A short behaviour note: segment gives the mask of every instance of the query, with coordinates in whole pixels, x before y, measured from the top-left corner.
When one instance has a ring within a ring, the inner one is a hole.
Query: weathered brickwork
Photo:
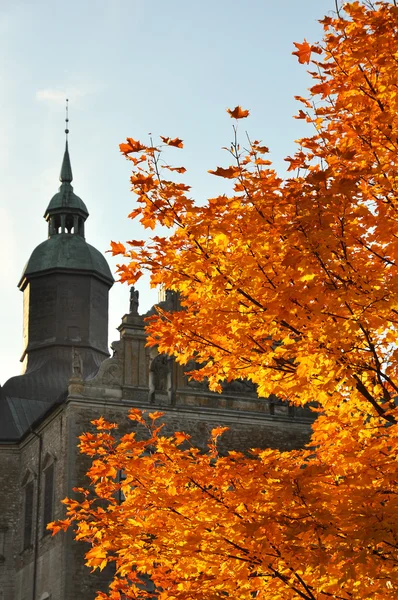
[[[205,413],[191,409],[182,410],[176,407],[163,407],[165,425],[164,434],[171,434],[176,431],[185,431],[193,435],[193,441],[197,446],[205,448],[211,428],[220,425],[230,426],[230,431],[226,433],[221,446],[222,451],[231,448],[243,450],[253,447],[282,446],[286,449],[303,445],[308,439],[311,424],[307,421],[290,419],[274,418],[260,414],[249,417],[228,412],[209,410]],[[111,421],[119,424],[120,435],[137,428],[136,423],[130,421],[127,416],[131,406],[152,410],[154,406],[141,402],[120,402],[105,401],[100,398],[87,398],[71,395],[66,402],[65,410],[66,420],[69,425],[69,434],[71,442],[68,459],[69,488],[86,484],[87,480],[85,474],[90,463],[88,458],[79,454],[77,447],[77,438],[82,432],[94,429],[91,422],[100,415]],[[84,564],[84,545],[72,542],[67,544],[67,577],[68,585],[65,590],[64,600],[85,599],[94,598],[96,590],[105,589],[109,576],[109,572],[90,574]],[[56,537],[66,537],[70,534],[60,534]]]
[[[27,591],[31,589],[29,598],[33,598],[34,590],[36,598],[40,598],[51,590],[54,598],[62,598],[62,575],[63,569],[62,554],[62,540],[52,539],[46,530],[43,520],[44,494],[44,470],[50,464],[54,464],[54,517],[62,515],[62,508],[59,504],[59,500],[65,496],[66,492],[65,462],[64,457],[67,450],[67,442],[63,412],[58,410],[42,426],[37,428],[34,434],[28,434],[20,445],[20,467],[18,481],[20,504],[19,510],[21,517],[15,532],[14,552],[15,556],[15,600],[25,600]],[[24,542],[24,484],[33,476],[34,485],[34,497],[33,504],[31,542],[26,548]]]
[[[15,537],[19,522],[20,516],[20,497],[17,491],[20,469],[20,455],[17,448],[4,446],[1,450],[0,467],[0,580],[1,600],[14,600],[15,596]]]
[[[62,518],[64,510],[60,500],[71,493],[74,486],[84,485],[87,481],[85,474],[89,465],[89,460],[80,454],[77,447],[78,437],[82,432],[92,429],[91,421],[101,415],[110,420],[119,423],[121,435],[137,426],[127,418],[129,409],[133,406],[153,411],[153,406],[147,402],[89,398],[79,395],[70,395],[64,404],[37,429],[36,435],[30,434],[20,443],[19,448],[0,449],[0,458],[2,466],[2,488],[8,491],[1,496],[2,525],[7,527],[7,550],[4,561],[0,565],[0,585],[4,600],[25,600],[32,598],[33,588],[36,587],[35,600],[40,600],[47,592],[52,600],[91,600],[98,589],[105,589],[109,576],[109,570],[99,574],[90,574],[84,563],[84,545],[74,542],[70,532],[52,537],[44,533],[43,514],[43,470],[51,460],[55,465],[54,506],[54,518]],[[227,425],[231,429],[225,434],[221,444],[221,451],[231,448],[243,450],[253,447],[282,447],[286,449],[303,445],[308,438],[310,427],[308,420],[270,415],[265,413],[239,413],[229,410],[205,408],[195,410],[192,406],[160,406],[164,412],[165,434],[170,434],[176,431],[185,431],[191,434],[196,445],[205,448],[211,428],[220,425]],[[28,548],[23,549],[24,521],[23,490],[25,482],[33,477],[34,491],[32,542]]]

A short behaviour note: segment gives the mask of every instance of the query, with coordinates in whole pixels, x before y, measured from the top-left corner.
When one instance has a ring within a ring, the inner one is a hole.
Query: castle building
[[[221,424],[231,427],[224,437],[225,447],[243,450],[252,447],[276,447],[287,449],[301,446],[308,440],[312,418],[308,411],[287,406],[273,398],[265,399],[258,398],[252,385],[240,381],[227,384],[222,395],[210,392],[204,384],[189,381],[184,372],[172,359],[146,347],[144,316],[138,313],[138,292],[131,290],[129,311],[122,317],[119,329],[120,339],[112,344],[113,356],[108,353],[108,293],[114,281],[105,257],[85,240],[85,224],[88,214],[87,206],[73,191],[71,165],[67,141],[60,176],[60,188],[48,205],[44,216],[48,226],[48,237],[31,254],[18,285],[24,296],[22,374],[8,380],[0,390],[0,600],[93,600],[98,589],[106,589],[109,572],[91,574],[84,564],[85,545],[74,541],[72,531],[52,537],[46,529],[47,523],[63,516],[62,498],[73,495],[72,487],[84,485],[88,462],[77,449],[78,436],[91,427],[90,422],[101,415],[120,424],[121,434],[135,426],[126,418],[130,407],[159,408],[165,413],[166,433],[178,430],[190,433],[198,447],[205,447],[211,428]],[[167,292],[163,302],[167,309],[176,309],[176,297]]]

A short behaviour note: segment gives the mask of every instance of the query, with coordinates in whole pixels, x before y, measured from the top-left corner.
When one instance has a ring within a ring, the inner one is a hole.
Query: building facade
[[[165,414],[166,432],[185,431],[191,434],[196,445],[205,448],[211,428],[223,424],[231,428],[223,437],[224,447],[243,450],[253,447],[297,448],[309,439],[312,417],[309,411],[288,406],[274,398],[258,398],[252,385],[240,381],[227,384],[221,395],[210,392],[204,384],[189,381],[182,368],[170,358],[146,347],[144,316],[139,314],[138,295],[133,288],[130,292],[130,305],[119,326],[119,340],[112,344],[112,357],[108,351],[108,292],[114,280],[104,256],[85,241],[85,223],[88,213],[85,203],[74,193],[68,146],[67,142],[60,175],[61,186],[48,205],[45,216],[48,226],[48,238],[33,251],[19,283],[24,305],[22,374],[7,381],[0,391],[0,600],[92,600],[97,590],[106,588],[109,572],[91,574],[84,564],[84,545],[73,540],[72,531],[52,537],[46,529],[47,523],[63,516],[62,497],[73,495],[72,487],[84,485],[88,462],[77,449],[78,436],[92,427],[90,421],[101,416],[119,423],[121,434],[135,427],[126,417],[130,408],[160,408]],[[162,303],[168,309],[176,309],[176,297],[167,292]]]

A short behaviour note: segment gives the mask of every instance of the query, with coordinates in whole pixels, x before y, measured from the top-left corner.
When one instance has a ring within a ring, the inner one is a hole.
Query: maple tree
[[[281,178],[271,167],[266,146],[248,138],[245,148],[239,143],[237,129],[229,151],[234,163],[209,172],[232,181],[234,193],[211,198],[204,206],[193,203],[187,185],[174,179],[186,169],[163,164],[164,146],[183,147],[182,140],[163,137],[161,146],[146,145],[129,138],[120,150],[133,164],[132,184],[140,206],[129,215],[153,230],[158,224],[169,229],[169,236],[154,235],[149,242],[112,243],[113,252],[128,259],[118,267],[121,280],[134,284],[144,270],[150,271],[152,283],[180,293],[181,310],[172,313],[162,310],[148,322],[149,342],[184,365],[194,359],[199,366],[190,376],[208,380],[212,390],[220,390],[220,382],[243,378],[256,383],[260,396],[274,395],[300,406],[316,399],[319,413],[308,448],[291,452],[255,451],[248,458],[233,452],[220,458],[215,441],[223,430],[215,429],[208,453],[200,454],[182,432],[169,439],[162,436],[157,413],[147,417],[134,410],[130,416],[148,432],[146,440],[130,434],[119,439],[111,433],[115,426],[98,419],[98,433],[82,435],[80,448],[95,459],[89,473],[93,491],[82,490],[84,501],[67,500],[68,518],[52,526],[55,531],[77,522],[76,538],[91,542],[86,563],[95,568],[115,560],[116,573],[108,598],[151,596],[142,587],[142,576],[149,575],[161,599],[257,598],[264,599],[390,599],[397,597],[398,549],[397,420],[398,370],[398,160],[398,7],[387,2],[349,2],[336,15],[323,18],[324,38],[320,44],[296,43],[298,62],[311,65],[314,82],[296,117],[308,122],[312,135],[299,140],[295,155],[287,158],[289,177]],[[238,122],[249,114],[239,106],[227,113]],[[119,504],[114,493],[121,488],[126,499]],[[121,469],[127,477],[121,484],[116,476]]]

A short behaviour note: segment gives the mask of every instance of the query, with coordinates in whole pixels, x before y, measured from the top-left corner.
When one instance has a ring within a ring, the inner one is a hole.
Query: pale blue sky
[[[59,186],[58,178],[64,146],[64,98],[70,98],[70,149],[75,191],[85,202],[90,212],[86,227],[86,240],[104,252],[108,248],[110,239],[122,241],[146,235],[139,224],[126,219],[136,200],[129,190],[129,165],[119,154],[118,145],[127,136],[147,141],[148,133],[182,137],[185,151],[172,151],[170,159],[189,168],[184,180],[193,187],[193,195],[201,201],[223,191],[223,181],[206,173],[209,168],[228,165],[228,156],[220,149],[232,140],[231,120],[224,110],[239,104],[252,111],[242,128],[269,146],[277,169],[284,170],[283,158],[294,151],[294,140],[307,132],[303,123],[292,118],[299,108],[293,95],[304,94],[310,82],[306,70],[292,54],[294,41],[317,41],[323,33],[317,19],[334,9],[334,0],[200,0],[138,1],[128,0],[0,0],[0,218],[2,242],[0,313],[1,346],[0,383],[21,370],[19,360],[22,350],[22,294],[16,287],[25,264],[35,246],[47,238],[47,226],[42,216],[49,201]],[[117,326],[128,307],[128,288],[116,283],[110,295],[110,341],[118,338]],[[139,282],[140,310],[147,310],[157,296],[149,291],[145,281]],[[109,259],[114,271],[115,260]]]

